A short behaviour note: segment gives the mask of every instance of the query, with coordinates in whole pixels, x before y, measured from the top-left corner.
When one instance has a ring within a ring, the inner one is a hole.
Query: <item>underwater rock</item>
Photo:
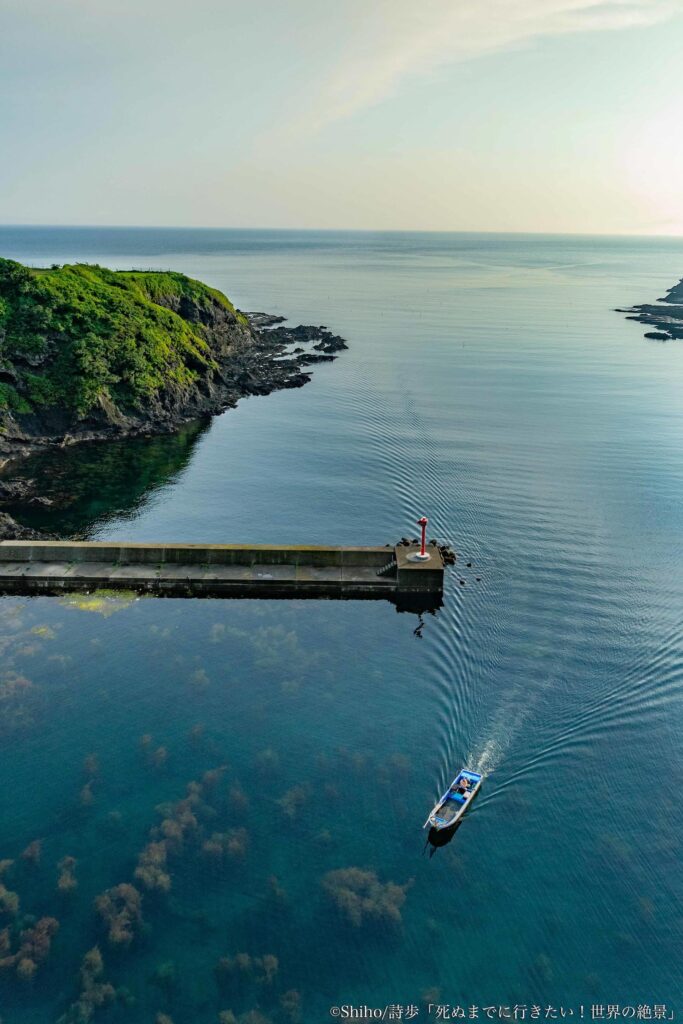
[[[15,917],[19,910],[20,903],[18,894],[7,889],[4,884],[0,883],[0,914],[4,913]]]
[[[36,540],[47,539],[47,535],[28,527],[21,525],[11,516],[6,513],[0,512],[0,540]]]
[[[16,970],[17,976],[21,981],[32,981],[37,971],[38,967],[36,963],[28,957],[24,957],[18,962]]]
[[[276,875],[270,875],[267,880],[267,884],[266,897],[275,905],[281,909],[285,909],[289,903],[289,897],[287,892],[284,887],[280,884],[279,880]]]
[[[302,1020],[302,1009],[301,1011],[302,1001],[301,994],[295,989],[291,989],[284,993],[280,998],[280,1005],[287,1020],[294,1024],[299,1024]]]
[[[273,954],[265,954],[261,956],[253,956],[245,952],[239,952],[233,957],[226,956],[219,959],[214,971],[218,985],[223,987],[232,980],[239,979],[251,979],[259,984],[271,985],[279,970],[279,959]]]
[[[271,748],[266,748],[257,754],[254,760],[254,769],[261,775],[270,776],[279,771],[280,763],[280,759],[278,753]]]
[[[308,789],[299,783],[287,791],[278,801],[279,804],[284,814],[290,821],[294,821],[298,817],[299,813],[308,801]]]
[[[265,954],[260,959],[256,958],[255,963],[262,970],[262,975],[256,978],[259,982],[271,985],[279,969],[279,960],[274,954]]]
[[[222,765],[220,767],[206,771],[202,777],[200,784],[200,787],[203,792],[207,793],[215,789],[227,769],[227,765]]]
[[[154,890],[166,893],[171,889],[171,878],[166,870],[167,864],[167,847],[165,842],[153,842],[148,844],[140,854],[134,876],[147,890]]]
[[[247,795],[237,782],[230,788],[228,799],[230,810],[235,817],[241,817],[245,814],[248,808],[249,802]]]
[[[77,888],[78,884],[75,875],[75,870],[77,862],[75,858],[71,856],[66,856],[59,861],[58,868],[59,873],[57,883],[58,890],[63,893],[73,892]]]
[[[93,790],[93,779],[84,785],[80,791],[79,796],[79,803],[84,807],[89,807],[93,805],[95,801]]]
[[[95,753],[89,755],[84,759],[83,766],[83,774],[87,780],[91,780],[98,776],[100,771],[99,759]]]
[[[213,833],[210,838],[203,843],[202,852],[207,856],[215,860],[222,860],[227,856],[234,858],[242,858],[246,855],[248,844],[248,834],[245,828],[236,828],[227,833]]]
[[[112,945],[130,945],[142,922],[141,906],[142,896],[134,886],[128,883],[122,883],[107,890],[98,897],[95,902],[96,908],[108,930],[108,939]]]
[[[200,743],[203,739],[205,734],[206,728],[202,723],[195,724],[190,730],[189,735],[190,741],[195,744]]]
[[[204,668],[198,668],[189,677],[188,682],[199,693],[206,691],[210,685],[210,680]]]
[[[176,985],[178,978],[178,971],[174,961],[166,961],[158,965],[151,978],[152,982],[163,990],[168,992]]]
[[[164,746],[160,746],[152,753],[149,760],[152,767],[156,769],[161,769],[167,764],[169,755],[167,750]]]
[[[412,882],[401,885],[391,882],[381,883],[374,871],[364,870],[357,867],[352,867],[328,872],[322,880],[323,890],[342,918],[355,927],[360,927],[369,920],[397,925],[401,923],[401,910],[405,901],[407,891]]]
[[[77,1000],[59,1020],[57,1024],[88,1024],[97,1009],[113,1001],[116,995],[115,991],[112,985],[101,980],[103,972],[103,960],[99,947],[95,946],[85,954],[80,970],[81,991]]]
[[[49,954],[52,940],[59,928],[59,923],[54,917],[42,917],[30,928],[22,930],[20,934],[18,948],[14,954],[5,955],[0,961],[0,969],[15,969],[18,977],[24,981],[31,981],[36,973],[39,965],[45,961]]]
[[[25,730],[33,724],[32,700],[35,696],[33,684],[28,678],[13,671],[0,674],[0,735],[13,733]]]

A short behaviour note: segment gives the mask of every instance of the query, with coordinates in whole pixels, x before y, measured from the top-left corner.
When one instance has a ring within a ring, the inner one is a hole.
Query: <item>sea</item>
[[[305,388],[242,400],[235,409],[169,437],[79,446],[26,463],[20,472],[41,478],[55,505],[26,512],[23,521],[51,532],[101,540],[387,545],[418,534],[418,517],[429,517],[428,536],[453,545],[458,563],[448,571],[442,608],[420,616],[383,601],[173,600],[109,592],[60,598],[0,598],[0,862],[0,942],[1,1024],[124,1024],[315,1024],[331,1019],[676,1020],[683,1011],[683,757],[683,342],[658,343],[616,309],[655,300],[683,275],[683,239],[480,234],[0,227],[0,254],[36,266],[76,262],[182,271],[224,291],[240,309],[281,314],[292,324],[324,324],[350,345],[334,363],[317,366]],[[483,773],[482,789],[457,831],[435,847],[422,827],[431,806],[463,765]]]

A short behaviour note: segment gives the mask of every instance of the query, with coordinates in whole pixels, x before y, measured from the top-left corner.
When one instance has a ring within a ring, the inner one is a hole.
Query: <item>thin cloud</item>
[[[383,0],[360,9],[349,49],[325,83],[321,83],[314,106],[307,114],[300,127],[307,132],[319,129],[332,122],[349,117],[393,95],[406,78],[427,74],[445,65],[510,48],[538,38],[591,31],[613,31],[651,25],[669,18],[683,10],[683,0],[489,0],[399,0]]]

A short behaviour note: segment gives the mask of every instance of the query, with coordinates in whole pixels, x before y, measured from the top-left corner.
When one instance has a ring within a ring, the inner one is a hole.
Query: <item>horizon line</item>
[[[172,225],[150,224],[44,223],[10,223],[2,222],[0,229],[114,230],[131,231],[211,231],[304,233],[317,234],[331,233],[344,234],[407,234],[456,235],[478,235],[524,237],[623,238],[683,240],[683,230],[677,233],[595,232],[578,231],[574,232],[552,230],[544,231],[501,230],[487,229],[385,228],[294,227],[207,225],[178,224]]]

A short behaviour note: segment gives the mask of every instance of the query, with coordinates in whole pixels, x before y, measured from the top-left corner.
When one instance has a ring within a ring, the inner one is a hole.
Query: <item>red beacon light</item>
[[[426,550],[426,530],[428,523],[428,517],[423,516],[416,522],[421,528],[421,544],[420,551],[412,554],[411,559],[417,561],[426,561],[430,559],[430,555]]]

